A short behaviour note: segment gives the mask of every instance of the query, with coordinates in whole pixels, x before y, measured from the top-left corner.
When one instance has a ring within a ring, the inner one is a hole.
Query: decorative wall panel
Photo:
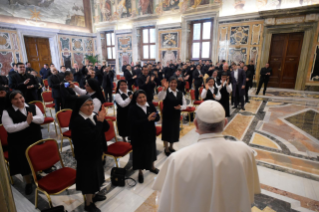
[[[84,50],[83,43],[83,39],[79,38],[72,38],[72,50],[77,51],[82,51]]]
[[[234,63],[239,64],[240,61],[246,61],[247,57],[247,49],[245,48],[240,48],[238,49],[232,48],[230,49],[229,50],[228,63],[231,64],[232,62],[236,62]]]
[[[0,71],[5,71],[7,75],[9,71],[12,67],[13,66],[11,66],[13,62],[23,62],[23,60],[21,56],[21,49],[19,39],[16,30],[10,30],[0,29]]]
[[[117,62],[115,68],[117,68],[117,71],[121,73],[122,71],[122,67],[125,61],[127,64],[131,64],[133,60],[132,41],[132,34],[121,34],[116,36],[117,46],[116,50],[117,50],[116,56],[117,56],[116,60]]]
[[[172,59],[173,63],[177,62],[180,58],[181,38],[181,29],[173,29],[171,30],[165,30],[159,31],[159,36],[158,34],[159,42],[159,54],[160,62],[161,60],[163,66],[166,66],[166,63],[171,61]]]
[[[126,35],[128,36],[121,36],[117,37],[118,41],[117,39],[118,45],[118,49],[119,51],[123,51],[132,50],[132,36],[130,35]]]
[[[177,61],[179,58],[179,50],[165,50],[161,51],[161,60],[162,64],[166,66],[167,62],[173,61],[173,63],[177,62]]]
[[[66,51],[70,51],[70,38],[66,37],[60,37],[61,50]]]
[[[259,39],[261,34],[260,33],[262,28],[261,24],[256,24],[252,26],[252,33],[251,44],[254,45],[258,45],[259,43]]]
[[[119,67],[122,67],[125,61],[127,64],[131,64],[132,62],[132,52],[118,52]]]
[[[179,32],[175,32],[171,33],[162,33],[161,36],[161,47],[164,48],[178,48],[179,38]]]
[[[230,38],[230,45],[244,45],[248,43],[249,26],[240,26],[238,27],[231,27]]]

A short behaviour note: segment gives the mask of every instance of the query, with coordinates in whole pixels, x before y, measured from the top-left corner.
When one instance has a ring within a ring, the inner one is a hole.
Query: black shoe
[[[232,109],[237,109],[237,106],[233,106],[235,107],[232,107]]]
[[[176,150],[172,148],[169,148],[169,150],[172,154],[172,152],[176,152]]]
[[[53,166],[50,168],[42,171],[45,173],[48,174],[56,170],[56,168],[57,167]]]
[[[38,181],[43,178],[42,175],[38,174],[37,173],[36,177]]]
[[[258,93],[255,93],[255,95],[258,95]]]
[[[101,210],[96,207],[94,203],[92,203],[88,206],[85,205],[84,210],[90,212],[101,212]]]
[[[245,101],[246,103],[250,103],[250,101]]]
[[[245,108],[243,107],[240,109],[245,111]]]
[[[150,170],[149,171],[155,174],[158,174],[159,173],[159,169],[155,168]]]
[[[100,195],[98,194],[97,193],[93,199],[92,198],[93,202],[94,203],[99,201],[103,201],[106,200],[106,196]]]
[[[265,95],[265,93],[262,94]]]
[[[167,153],[165,149],[164,152],[167,157],[172,153],[169,151]]]
[[[143,174],[139,174],[138,177],[138,181],[139,183],[143,183],[144,181],[144,179]]]
[[[25,189],[25,194],[28,195],[32,194],[33,188],[32,189],[32,184],[30,183],[28,184],[26,184]]]

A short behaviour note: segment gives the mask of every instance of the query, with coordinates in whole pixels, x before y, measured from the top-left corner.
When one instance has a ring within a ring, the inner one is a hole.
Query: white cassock
[[[251,205],[254,201],[254,194],[261,193],[259,182],[258,173],[253,151],[250,147],[243,142],[239,141],[236,142],[225,140],[222,134],[209,133],[200,135],[198,142],[182,149],[170,155],[162,167],[156,180],[153,186],[154,190],[161,191],[158,212],[246,212],[251,211]]]

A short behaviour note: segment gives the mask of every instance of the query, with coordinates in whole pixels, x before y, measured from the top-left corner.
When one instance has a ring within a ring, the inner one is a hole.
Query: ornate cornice
[[[259,16],[265,19],[268,18],[273,18],[289,16],[294,16],[305,15],[315,13],[319,13],[319,5],[308,5],[310,6],[305,6],[293,8],[281,9],[275,10],[259,11]]]

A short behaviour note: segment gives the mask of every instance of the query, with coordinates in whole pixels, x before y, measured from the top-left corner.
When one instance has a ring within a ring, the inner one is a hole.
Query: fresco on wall
[[[202,5],[209,4],[209,0],[191,0],[190,2],[190,6],[191,4],[192,8],[196,8],[200,5]]]
[[[0,67],[1,71],[5,71],[6,74],[8,74],[10,69],[13,67],[11,65],[14,61],[13,53],[12,52],[8,52],[2,51],[4,52],[0,52]]]
[[[168,11],[176,9],[179,9],[179,2],[181,1],[177,0],[164,0],[162,5],[163,7],[163,11]]]
[[[230,40],[230,45],[234,45],[247,44],[248,42],[249,26],[241,26],[237,27],[231,27]]]
[[[153,1],[151,0],[136,0],[138,5],[137,6],[139,14],[139,15],[152,14],[153,14]]]
[[[314,58],[312,70],[310,80],[313,81],[319,81],[319,47],[317,44],[316,48]]]
[[[12,47],[10,38],[9,33],[0,33],[0,49],[11,49]]]
[[[174,64],[176,61],[177,63],[177,61],[179,57],[179,55],[178,50],[163,50],[165,51],[161,51],[161,59],[162,64],[166,64],[166,63],[171,61],[172,60]]]
[[[131,16],[132,9],[131,0],[116,0],[118,1],[117,6],[117,12],[119,16],[119,17],[123,18],[127,18]]]
[[[34,21],[37,22],[51,22],[82,27],[85,27],[85,21],[83,4],[83,0],[32,0],[0,0],[0,15],[3,15],[26,19],[26,22]]]
[[[94,0],[92,11],[93,19],[94,23],[104,22],[105,21],[109,21],[113,20],[112,15],[112,4],[110,0]]]
[[[179,39],[179,34],[178,32],[174,32],[172,33],[162,33],[161,36],[161,47],[164,48],[173,48],[178,47],[178,41],[179,43],[178,37]]]
[[[130,52],[118,52],[119,67],[120,67],[122,67],[125,61],[127,64],[131,64],[132,60],[132,53]],[[120,72],[121,71],[123,70],[120,68]]]
[[[117,39],[118,46],[118,50],[132,50],[132,36],[130,35],[128,36],[121,36],[117,37],[118,41]]]

